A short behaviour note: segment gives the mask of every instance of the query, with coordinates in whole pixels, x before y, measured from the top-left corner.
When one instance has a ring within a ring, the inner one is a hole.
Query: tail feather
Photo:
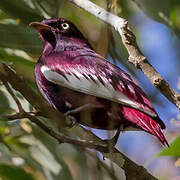
[[[126,107],[123,108],[123,113],[126,120],[130,121],[133,125],[137,127],[137,126],[141,129],[157,137],[159,141],[160,141],[162,145],[167,146],[165,145],[169,146],[169,145],[162,131],[162,128],[159,122],[160,121],[159,117],[157,123],[155,119],[153,119],[147,115],[135,109],[130,108]]]
[[[150,121],[151,130],[152,128],[153,132],[152,134],[156,136],[163,145],[166,146],[166,144],[169,148],[169,145],[165,137],[159,124],[152,119]]]

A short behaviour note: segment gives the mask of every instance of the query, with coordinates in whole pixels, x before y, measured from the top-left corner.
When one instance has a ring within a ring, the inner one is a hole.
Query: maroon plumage
[[[43,41],[44,49],[42,54],[37,63],[35,73],[38,86],[41,92],[51,105],[58,110],[64,113],[73,109],[89,104],[89,107],[82,110],[72,115],[76,118],[77,122],[90,127],[101,129],[116,129],[122,125],[124,129],[131,127],[143,130],[157,137],[163,145],[168,144],[162,132],[165,127],[164,123],[160,119],[154,109],[152,104],[148,99],[146,95],[138,85],[133,81],[129,75],[116,66],[107,61],[93,50],[88,42],[74,24],[63,18],[55,18],[42,21],[42,23],[31,23],[39,32]]]

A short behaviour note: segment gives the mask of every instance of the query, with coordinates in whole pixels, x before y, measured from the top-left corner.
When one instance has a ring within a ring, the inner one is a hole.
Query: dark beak
[[[53,28],[51,26],[38,22],[33,22],[28,25],[32,27],[34,27],[40,34],[42,30],[50,30]]]

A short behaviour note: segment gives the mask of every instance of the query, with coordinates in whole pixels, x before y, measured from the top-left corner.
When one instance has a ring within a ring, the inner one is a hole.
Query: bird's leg
[[[83,110],[88,109],[93,107],[93,106],[89,104],[84,104],[86,105],[83,105],[79,107],[72,110],[67,111],[65,114],[67,116],[75,114],[81,112]]]
[[[120,135],[120,133],[123,129],[123,125],[121,125],[117,130],[117,131],[113,138],[109,139],[108,139],[103,140],[108,143],[110,146],[114,147],[116,144]]]
[[[76,124],[76,120],[74,116],[73,118],[73,115],[79,113],[83,110],[92,108],[95,106],[88,104],[84,104],[86,105],[83,105],[77,108],[70,110],[65,113],[65,117],[66,115],[68,119],[69,118],[72,122],[71,128],[72,127]]]

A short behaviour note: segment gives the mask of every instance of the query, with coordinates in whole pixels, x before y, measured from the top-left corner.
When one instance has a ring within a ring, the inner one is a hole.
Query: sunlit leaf
[[[170,18],[172,25],[173,28],[175,32],[178,36],[179,38],[180,36],[180,17],[179,19],[180,15],[180,1],[178,0],[174,0],[172,1],[171,2],[171,7]]]
[[[180,157],[180,136],[174,140],[170,146],[170,147],[163,149],[159,154],[158,152],[157,156],[173,156]]]

